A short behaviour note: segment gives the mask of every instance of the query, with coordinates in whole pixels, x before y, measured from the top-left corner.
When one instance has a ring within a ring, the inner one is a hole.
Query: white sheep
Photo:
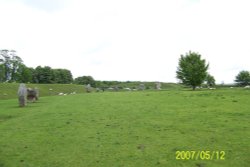
[[[124,88],[124,90],[132,91],[131,90],[130,88]]]

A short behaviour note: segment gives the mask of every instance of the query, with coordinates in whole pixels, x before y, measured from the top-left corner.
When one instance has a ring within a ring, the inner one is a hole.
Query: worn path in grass
[[[249,101],[250,91],[246,90],[218,90],[214,91],[171,91],[149,92],[123,92],[95,93],[66,96],[43,97],[36,103],[30,103],[24,108],[17,107],[17,100],[0,100],[0,167],[73,167],[86,166],[90,167],[115,166],[146,166],[150,167],[157,166],[223,167],[236,166],[247,167],[250,163],[250,105]],[[225,160],[176,160],[176,151],[192,151],[225,151]]]

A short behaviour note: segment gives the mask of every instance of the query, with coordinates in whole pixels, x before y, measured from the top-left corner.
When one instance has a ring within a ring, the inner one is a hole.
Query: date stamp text
[[[225,160],[225,151],[176,151],[176,160]]]

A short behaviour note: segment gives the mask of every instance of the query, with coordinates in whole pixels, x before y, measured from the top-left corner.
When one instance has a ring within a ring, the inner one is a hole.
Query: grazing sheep
[[[131,89],[129,88],[124,88],[124,90],[131,91]]]

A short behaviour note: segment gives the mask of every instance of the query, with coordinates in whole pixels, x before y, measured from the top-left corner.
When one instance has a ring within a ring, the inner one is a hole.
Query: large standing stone
[[[27,90],[27,99],[32,102],[36,102],[34,101],[38,100],[39,93],[37,88],[33,89],[29,88]]]
[[[19,106],[22,107],[26,106],[27,89],[25,85],[26,84],[21,83],[19,87],[18,91],[17,95],[18,93]]]

